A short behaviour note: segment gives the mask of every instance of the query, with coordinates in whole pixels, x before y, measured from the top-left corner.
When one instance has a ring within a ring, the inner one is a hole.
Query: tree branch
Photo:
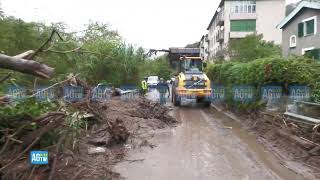
[[[0,79],[0,83],[4,82],[5,81],[11,77],[12,73],[8,73],[6,76]]]
[[[8,69],[13,70],[24,73],[29,74],[43,78],[49,78],[53,75],[54,71],[54,68],[52,68],[46,65],[32,60],[20,59],[19,59],[2,54],[0,54],[0,68]]]
[[[57,34],[60,39],[63,40],[63,39],[56,29],[53,29],[49,37],[33,54],[29,54],[31,55],[26,58],[27,59],[33,59],[38,53],[43,51],[46,45],[50,43],[53,39],[54,35]]]
[[[73,53],[73,52],[80,53],[87,53],[89,54],[102,55],[99,53],[86,50],[82,50],[81,51],[82,47],[81,45],[80,47],[78,47],[74,49],[65,51],[61,51],[55,50],[48,48],[49,49],[42,51],[45,52],[58,53],[62,54]]]
[[[14,58],[21,59],[29,59],[27,58],[36,52],[32,50],[28,50],[30,51],[27,51],[23,53],[19,54],[15,56],[14,57]]]

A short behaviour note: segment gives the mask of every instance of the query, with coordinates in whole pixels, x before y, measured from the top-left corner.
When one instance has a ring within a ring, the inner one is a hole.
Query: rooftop
[[[226,0],[221,0],[218,7],[217,6],[217,10],[216,10],[214,15],[211,20],[207,28],[208,31],[214,21],[215,18],[218,13],[219,6],[220,8],[221,6],[224,2]]]
[[[281,29],[295,17],[302,9],[307,8],[314,9],[318,9],[319,11],[320,7],[320,2],[310,1],[302,1],[293,11],[280,22],[277,26],[277,28]]]

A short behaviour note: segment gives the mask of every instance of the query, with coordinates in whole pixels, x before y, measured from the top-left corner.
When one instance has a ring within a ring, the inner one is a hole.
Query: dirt
[[[297,142],[278,132],[281,131],[293,135],[298,134],[306,136],[304,137],[309,137],[309,134],[305,134],[297,132],[298,131],[295,126],[288,127],[284,128],[284,124],[279,126],[279,124],[273,124],[268,121],[263,121],[263,120],[258,123],[249,120],[244,122],[246,127],[250,128],[251,131],[258,135],[258,140],[263,144],[270,150],[274,152],[284,163],[284,166],[309,179],[320,179],[319,173],[320,161],[320,154],[318,153],[313,155],[308,152],[310,149],[306,147],[300,147]]]
[[[317,146],[301,140],[300,136],[319,144],[320,142],[320,138],[319,134],[312,131],[312,127],[304,127],[292,122],[288,121],[284,123],[282,113],[259,112],[251,115],[239,113],[233,115],[242,128],[254,134],[258,142],[262,144],[267,149],[274,154],[283,166],[300,175],[307,179],[320,179],[320,173],[319,175],[320,165],[320,154],[319,150],[315,150],[315,151],[311,153],[311,150]],[[221,107],[226,113],[231,113]]]
[[[199,107],[181,108],[175,110],[177,120],[168,114],[168,108],[144,99],[139,99],[135,101],[126,102],[119,99],[115,99],[102,106],[102,110],[93,106],[97,113],[101,115],[100,122],[91,127],[86,136],[79,140],[76,151],[65,151],[59,158],[55,179],[167,179],[171,178],[178,179],[292,179],[319,179],[318,175],[320,162],[319,153],[310,154],[310,147],[302,147],[280,132],[284,132],[298,137],[302,136],[318,143],[317,135],[307,133],[295,124],[284,125],[282,121],[260,115],[236,115],[240,121],[236,123],[215,111],[203,110]],[[104,152],[88,153],[89,149],[97,150],[97,148],[102,148]],[[175,128],[170,128],[176,124],[178,119],[183,124]],[[106,119],[109,123],[104,122]]]
[[[230,121],[224,116],[220,116],[218,112],[213,112],[209,109],[204,109],[200,106],[194,106],[190,107],[183,107],[175,109],[175,116],[183,123],[175,128],[167,128],[160,131],[156,131],[154,136],[150,141],[157,146],[152,149],[148,148],[136,149],[130,149],[128,155],[127,159],[143,159],[145,160],[133,163],[124,161],[119,163],[115,166],[115,171],[118,172],[128,180],[139,180],[150,179],[154,180],[161,179],[191,179],[237,179],[282,179],[299,180],[304,179],[298,175],[278,163],[277,159],[268,152],[257,142],[255,138],[251,137],[246,131],[242,132],[243,128],[224,125],[225,120]],[[235,131],[241,131],[240,135]]]
[[[128,148],[137,148],[144,146],[153,147],[153,145],[148,142],[149,137],[145,135],[154,130],[172,126],[177,123],[175,119],[168,115],[168,108],[161,106],[157,103],[151,102],[145,99],[139,99],[127,102],[115,98],[102,106],[103,110],[98,110],[101,114],[102,117],[106,117],[111,124],[113,130],[117,132],[107,132],[108,126],[104,121],[94,125],[89,131],[84,138],[80,139],[77,147],[77,151],[67,151],[59,158],[57,172],[55,179],[121,179],[120,174],[111,171],[112,167],[117,163],[124,160],[127,152]],[[105,152],[99,153],[89,154],[87,149],[95,149],[98,147],[106,150]],[[112,135],[117,134],[117,137],[121,137],[122,139],[113,140]]]

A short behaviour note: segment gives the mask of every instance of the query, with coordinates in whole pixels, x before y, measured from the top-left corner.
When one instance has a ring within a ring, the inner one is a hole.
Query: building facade
[[[204,35],[203,35],[200,41],[199,50],[200,48],[200,58],[201,56],[204,60],[208,60],[209,53],[208,48],[208,43],[209,39],[208,38],[208,34]]]
[[[213,59],[219,56],[224,56],[223,51],[227,46],[229,41],[232,39],[236,39],[243,38],[248,35],[255,33],[259,34],[263,34],[263,39],[267,41],[273,41],[277,44],[281,44],[282,40],[282,35],[281,31],[276,27],[278,23],[285,17],[285,0],[222,0],[207,28],[208,32],[208,52],[209,59]]]
[[[316,59],[320,59],[319,57],[320,49],[320,2],[303,1],[284,19],[279,23],[278,28],[282,29],[282,52],[284,57],[287,57],[291,55],[304,55],[308,53],[307,55]]]

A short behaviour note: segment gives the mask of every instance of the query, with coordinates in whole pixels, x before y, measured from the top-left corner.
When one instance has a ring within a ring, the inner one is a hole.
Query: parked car
[[[154,87],[158,85],[159,81],[159,77],[157,76],[149,76],[147,80],[147,83],[149,87]]]

